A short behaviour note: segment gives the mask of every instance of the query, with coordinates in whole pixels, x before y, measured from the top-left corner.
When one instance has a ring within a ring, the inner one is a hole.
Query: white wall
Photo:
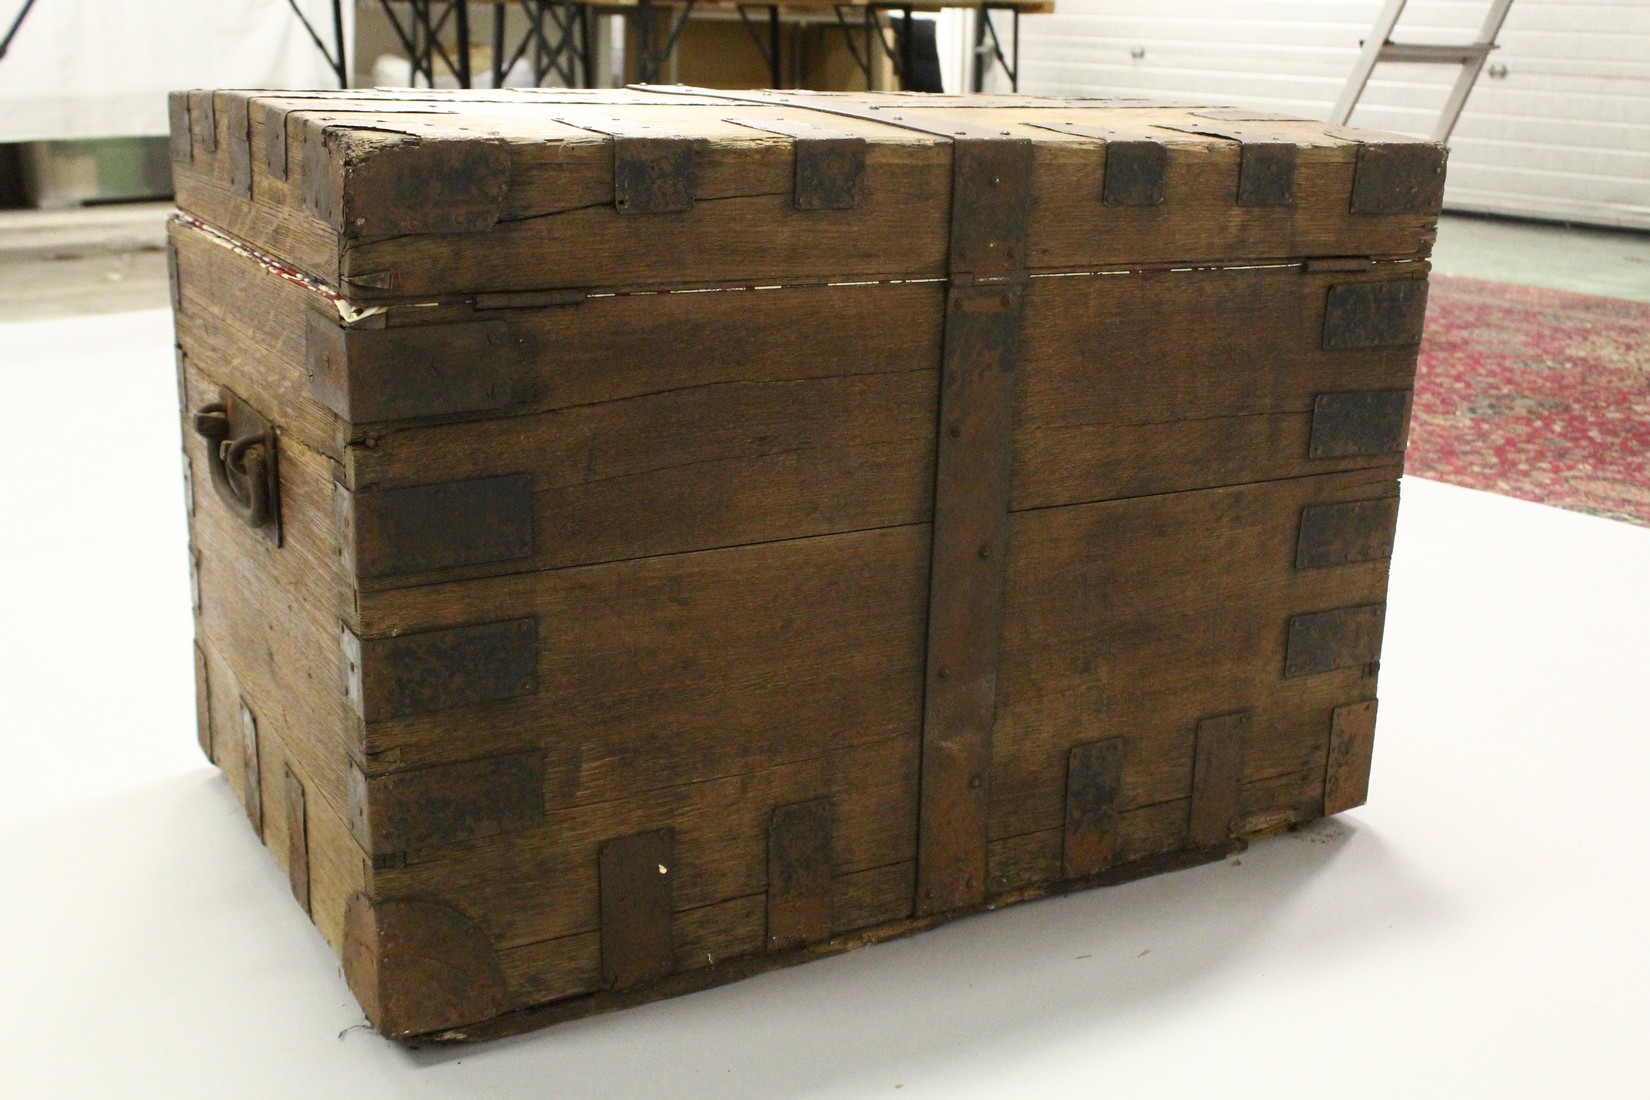
[[[1650,228],[1650,0],[1516,0],[1490,64],[1506,75],[1481,77],[1453,139],[1447,205],[1457,209]],[[1021,92],[1052,94],[1141,94],[1249,104],[1316,117],[1326,115],[1381,4],[1377,0],[1058,0],[1058,14],[1023,19]],[[1424,134],[1430,130],[1455,68],[1381,65],[1353,121],[1357,125]],[[1395,36],[1399,41],[1462,42],[1472,39],[1489,0],[1412,0]]]
[[[29,13],[0,68],[0,142],[151,135],[164,135],[168,130],[167,91],[191,88],[335,88],[338,82],[285,0],[39,0]],[[298,0],[331,49],[333,21],[330,0]],[[12,23],[23,0],[0,0],[0,35]]]

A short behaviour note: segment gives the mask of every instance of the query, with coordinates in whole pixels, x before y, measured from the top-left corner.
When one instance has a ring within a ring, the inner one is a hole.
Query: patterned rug
[[[1406,469],[1410,474],[1650,526],[1650,304],[1437,275],[1432,278]]]

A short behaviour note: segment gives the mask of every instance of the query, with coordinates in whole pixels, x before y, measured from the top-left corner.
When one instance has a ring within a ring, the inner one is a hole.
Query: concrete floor
[[[1650,232],[1567,227],[1474,216],[1447,216],[1442,219],[1433,257],[1434,270],[1445,274],[1650,302]]]
[[[165,245],[165,221],[172,208],[167,202],[100,206],[58,211],[0,210],[0,322],[35,320],[168,307],[169,293]]]
[[[167,307],[169,297],[164,249],[164,224],[170,205],[157,203],[94,207],[71,211],[0,211],[0,322],[17,321]],[[1443,217],[1433,261],[1437,272],[1650,302],[1650,233],[1565,227],[1468,216]]]

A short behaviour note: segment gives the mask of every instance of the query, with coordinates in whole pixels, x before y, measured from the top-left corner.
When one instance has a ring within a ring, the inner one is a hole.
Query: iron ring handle
[[[214,488],[221,499],[248,527],[259,528],[270,521],[266,447],[267,443],[264,433],[252,433],[231,441],[226,406],[219,401],[201,407],[194,419],[195,430],[207,443],[207,463]]]

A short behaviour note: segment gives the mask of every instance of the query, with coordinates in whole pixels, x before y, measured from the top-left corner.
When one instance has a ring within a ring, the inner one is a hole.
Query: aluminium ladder
[[[1349,75],[1347,82],[1327,121],[1339,125],[1347,124],[1377,64],[1383,62],[1459,65],[1460,72],[1446,100],[1431,136],[1434,141],[1447,142],[1490,52],[1497,48],[1496,40],[1514,0],[1493,0],[1475,41],[1461,45],[1406,44],[1393,42],[1391,36],[1408,0],[1387,0]]]

